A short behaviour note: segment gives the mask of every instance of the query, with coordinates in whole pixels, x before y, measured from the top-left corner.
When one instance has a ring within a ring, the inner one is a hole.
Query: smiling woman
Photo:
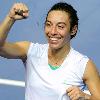
[[[67,12],[62,11],[64,12],[60,11],[51,11],[48,15],[45,26],[45,32],[48,40],[49,46],[49,47],[53,49],[54,46],[54,49],[58,49],[63,47],[61,46],[64,46],[67,42],[67,45],[70,41],[71,35],[70,28],[70,24],[69,15],[65,13]]]
[[[47,38],[48,42],[47,44],[41,44],[25,41],[13,43],[7,42],[6,39],[7,36],[9,31],[14,23],[18,20],[28,18],[29,12],[28,8],[25,4],[21,3],[15,3],[7,16],[0,26],[0,56],[8,58],[19,59],[21,59],[25,66],[26,74],[26,79],[25,84],[26,82],[25,90],[26,88],[25,96],[25,100],[71,100],[78,100],[79,98],[93,100],[99,100],[100,98],[100,80],[99,75],[93,62],[86,56],[80,53],[72,48],[70,43],[72,38],[75,37],[78,29],[78,22],[77,11],[70,5],[64,2],[60,2],[56,4],[48,11],[48,12],[45,23],[45,34]],[[91,95],[88,94],[84,92],[84,91],[86,84],[91,94]]]

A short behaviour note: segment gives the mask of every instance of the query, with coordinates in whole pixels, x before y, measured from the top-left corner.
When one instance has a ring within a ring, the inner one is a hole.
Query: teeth
[[[54,41],[58,40],[58,38],[49,38]]]

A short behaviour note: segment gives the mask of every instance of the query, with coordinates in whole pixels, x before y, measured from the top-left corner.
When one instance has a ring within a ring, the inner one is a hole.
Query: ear
[[[71,35],[75,35],[77,33],[78,27],[76,24],[72,29],[71,34]]]

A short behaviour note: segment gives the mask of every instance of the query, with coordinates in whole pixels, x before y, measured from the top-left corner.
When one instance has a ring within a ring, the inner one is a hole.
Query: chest
[[[59,84],[74,85],[80,85],[81,82],[82,84],[82,77],[80,75],[80,66],[77,65],[79,64],[72,63],[68,63],[65,61],[58,69],[54,70],[52,70],[48,64],[48,60],[44,58],[45,59],[36,60],[37,62],[32,64],[31,68],[28,70],[30,70],[28,74],[29,78],[29,80],[34,80],[30,83],[38,85],[41,84],[45,84],[54,86],[55,85]]]
[[[57,98],[61,95],[66,94],[66,93],[67,88],[73,85],[79,86],[82,89],[84,86],[84,84],[80,75],[80,70],[78,64],[72,63],[67,63],[69,62],[65,61],[64,62],[57,70],[53,70],[49,67],[48,62],[48,58],[47,60],[44,56],[44,58],[39,58],[29,59],[29,68],[27,70],[27,87],[29,87],[33,90],[35,91],[31,92],[34,94],[38,92],[38,95],[41,95],[41,93],[43,97],[44,94],[42,93],[47,93],[46,95],[50,94],[48,95],[51,97],[57,97]],[[68,95],[65,95],[65,96],[66,97]],[[58,99],[53,99],[56,100]]]

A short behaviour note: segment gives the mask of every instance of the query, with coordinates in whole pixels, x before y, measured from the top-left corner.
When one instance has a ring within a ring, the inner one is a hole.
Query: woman
[[[28,16],[29,11],[26,5],[22,3],[18,3],[14,4],[9,13],[3,22],[0,27],[0,55],[7,58],[17,59],[21,59],[24,62],[26,71],[26,91],[25,96],[26,100],[70,100],[68,99],[74,100],[83,99],[96,100],[100,100],[100,80],[99,75],[93,62],[86,56],[76,51],[71,47],[70,42],[73,37],[75,37],[78,29],[78,19],[76,10],[70,5],[64,2],[60,2],[56,4],[49,10],[49,11],[46,18],[45,25],[45,34],[47,38],[49,44],[45,44],[31,43],[27,41],[18,42],[14,43],[10,43],[5,41],[8,33],[10,29],[17,19],[18,20],[19,20],[27,18]],[[91,95],[84,93],[84,89],[87,84],[88,88],[91,94]]]

